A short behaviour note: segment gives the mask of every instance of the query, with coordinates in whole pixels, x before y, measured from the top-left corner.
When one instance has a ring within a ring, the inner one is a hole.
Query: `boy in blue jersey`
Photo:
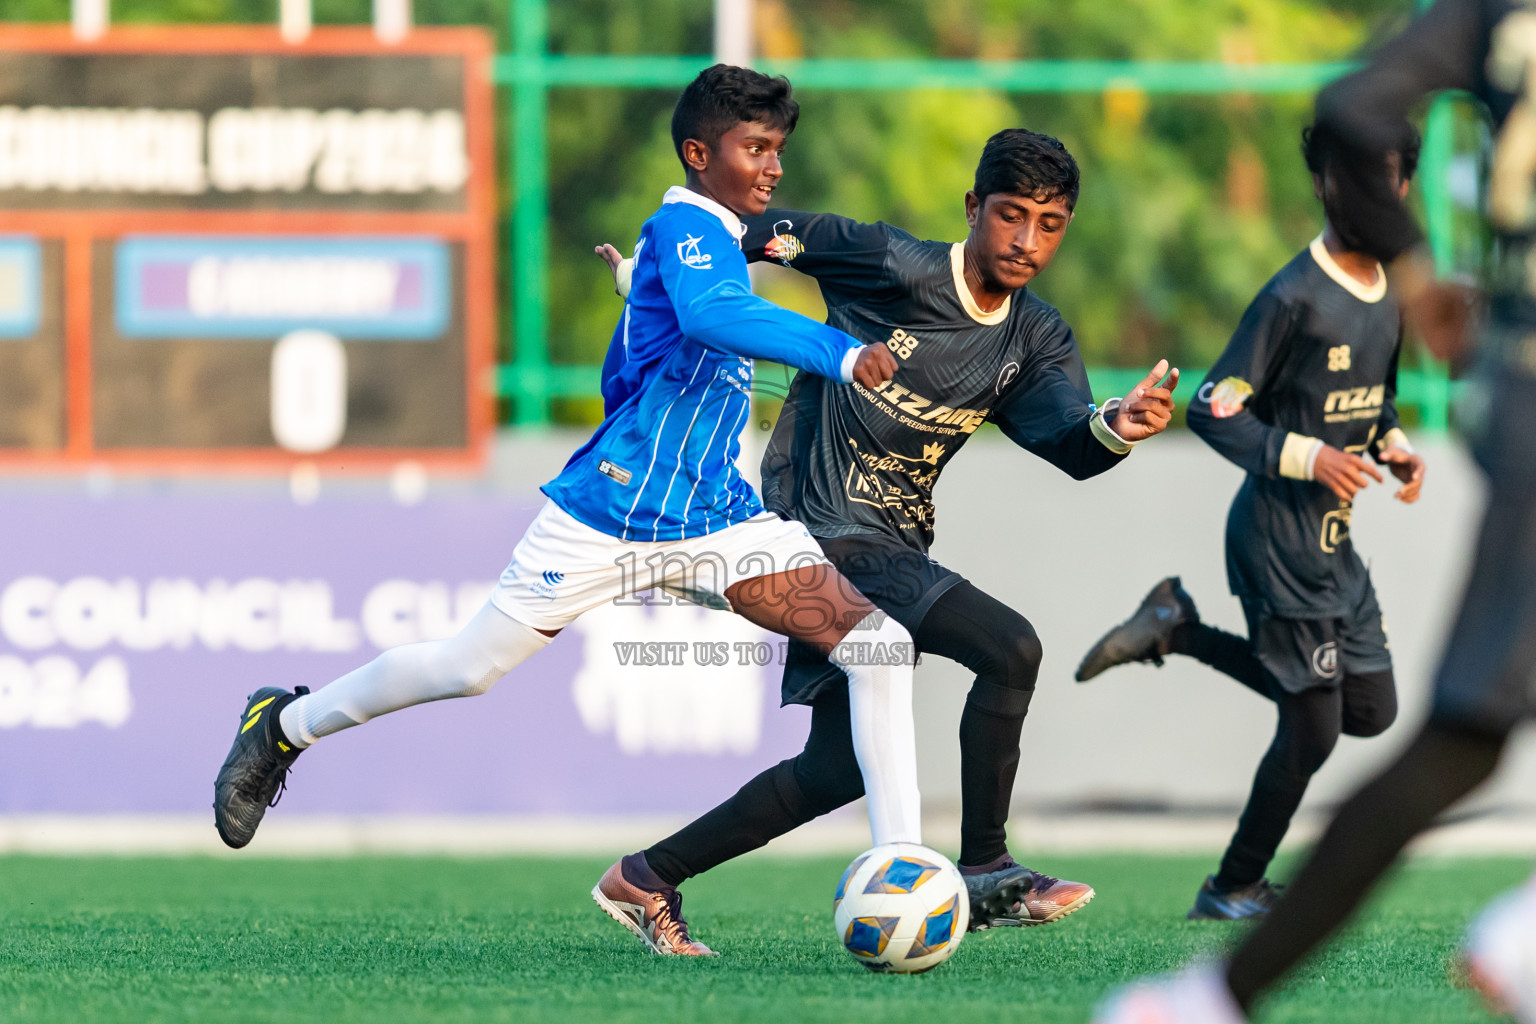
[[[911,635],[895,620],[881,615],[836,572],[803,525],[768,513],[736,467],[740,430],[749,412],[753,357],[768,358],[846,383],[882,387],[897,367],[891,352],[752,296],[740,244],[741,217],[763,213],[782,174],[779,156],[799,114],[787,81],[717,64],[683,91],[671,127],[688,186],[671,188],[640,234],[631,290],[603,367],[604,422],[543,491],[550,499],[524,535],[487,606],[454,638],[397,647],[314,693],[263,687],[249,698],[234,745],[216,781],[215,818],[221,837],[233,848],[248,843],[300,752],[318,739],[395,710],[432,700],[480,694],[583,613],[608,601],[658,586],[740,614],[757,625],[824,650],[848,675],[855,745],[868,795],[874,843],[921,842],[911,699]],[[664,890],[640,861],[617,864],[593,894],[601,906],[660,953],[698,955],[711,951],[689,938],[675,890]],[[860,644],[840,643],[854,629]]]

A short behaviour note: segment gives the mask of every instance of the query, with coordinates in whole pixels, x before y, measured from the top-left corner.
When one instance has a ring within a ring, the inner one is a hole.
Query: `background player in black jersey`
[[[1246,639],[1204,624],[1176,576],[1156,585],[1131,619],[1107,633],[1085,656],[1076,677],[1085,682],[1111,666],[1183,653],[1211,665],[1277,705],[1276,733],[1258,768],[1249,799],[1217,872],[1205,880],[1188,915],[1192,919],[1236,919],[1267,914],[1277,894],[1264,875],[1314,773],[1326,762],[1340,735],[1375,737],[1393,723],[1398,705],[1383,619],[1369,575],[1350,538],[1351,502],[1368,479],[1383,480],[1366,453],[1391,469],[1403,483],[1396,496],[1405,503],[1417,500],[1426,468],[1399,425],[1394,399],[1402,329],[1384,270],[1373,256],[1350,249],[1335,227],[1333,167],[1341,142],[1326,124],[1303,131],[1304,157],[1328,216],[1322,233],[1262,288],[1188,408],[1188,425],[1208,443],[1248,473],[1229,511],[1225,554],[1231,591],[1241,600],[1249,632]],[[1404,121],[1390,155],[1394,189],[1405,196],[1421,148],[1417,132]]]
[[[919,651],[952,659],[977,672],[960,724],[962,803],[960,868],[972,893],[972,927],[1041,924],[1076,910],[1094,896],[1091,886],[1033,873],[1013,862],[1004,831],[1019,757],[1019,737],[1040,666],[1041,645],[1028,620],[926,555],[933,536],[932,487],[949,460],[984,422],[995,422],[1011,440],[1081,480],[1117,465],[1137,442],[1166,428],[1178,374],[1163,361],[1125,398],[1096,409],[1072,333],[1057,311],[1025,287],[1052,259],[1072,218],[1079,185],[1077,164],[1058,140],[1019,128],[997,133],[986,144],[965,206],[970,232],[964,243],[924,241],[886,223],[866,224],[837,216],[776,209],[746,221],[743,249],[749,261],[772,259],[817,278],[833,325],[868,343],[885,343],[900,365],[886,387],[825,387],[809,374],[795,377],[763,460],[763,496],[770,510],[805,521],[829,558],[855,587],[912,632]],[[630,884],[661,892],[862,796],[863,786],[851,741],[848,692],[835,667],[811,648],[792,646],[783,684],[784,702],[812,705],[812,728],[804,751],[757,776],[730,799],[672,836],[620,862]],[[602,252],[623,280],[617,252]]]
[[[1497,131],[1486,211],[1499,241],[1479,343],[1473,418],[1464,424],[1474,455],[1488,476],[1489,494],[1470,580],[1436,680],[1430,718],[1400,757],[1344,803],[1283,897],[1226,964],[1197,968],[1161,982],[1135,986],[1111,1001],[1097,1018],[1104,1023],[1227,1024],[1243,1020],[1255,1001],[1351,915],[1415,835],[1493,774],[1514,726],[1536,713],[1536,441],[1523,423],[1536,397],[1536,366],[1530,341],[1536,334],[1536,283],[1529,272],[1536,232],[1536,34],[1530,5],[1512,0],[1443,0],[1374,56],[1367,68],[1328,87],[1318,99],[1318,120],[1350,143],[1336,166],[1337,227],[1350,246],[1386,262],[1405,315],[1438,357],[1460,359],[1469,336],[1469,294],[1460,287],[1436,282],[1421,231],[1392,187],[1388,154],[1397,124],[1430,92],[1461,89],[1484,103]],[[1536,1021],[1536,883],[1536,879],[1486,909],[1470,931],[1463,951],[1471,979],[1500,1008],[1528,1024]]]

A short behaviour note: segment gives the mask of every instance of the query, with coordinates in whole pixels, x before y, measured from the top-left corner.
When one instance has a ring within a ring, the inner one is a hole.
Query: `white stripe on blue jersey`
[[[645,224],[636,247],[630,293],[605,360],[602,385],[606,419],[543,491],[564,510],[587,525],[624,540],[655,541],[698,537],[761,513],[764,508],[734,464],[740,453],[739,431],[750,411],[753,357],[767,358],[841,381],[856,341],[842,332],[752,296],[740,245],[741,223],[729,210],[688,189],[672,188],[660,208]],[[721,436],[722,424],[733,426]]]

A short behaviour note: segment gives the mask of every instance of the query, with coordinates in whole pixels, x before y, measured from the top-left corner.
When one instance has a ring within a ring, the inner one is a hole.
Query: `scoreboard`
[[[277,468],[301,459],[328,463],[472,463],[492,428],[490,373],[494,333],[491,39],[480,29],[417,29],[401,44],[381,45],[368,28],[321,28],[295,46],[265,27],[116,29],[91,44],[74,41],[66,28],[8,26],[0,38],[0,467],[110,464],[204,468]]]

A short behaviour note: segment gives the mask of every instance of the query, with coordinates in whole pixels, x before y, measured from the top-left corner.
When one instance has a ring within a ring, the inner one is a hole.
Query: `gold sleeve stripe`
[[[1396,447],[1408,452],[1412,453],[1414,450],[1405,432],[1399,427],[1394,427],[1385,434],[1380,444],[1380,449]]]
[[[1316,438],[1291,432],[1287,434],[1279,460],[1279,472],[1281,476],[1293,479],[1304,480],[1312,480],[1312,465],[1314,449],[1321,447],[1322,441]]]

